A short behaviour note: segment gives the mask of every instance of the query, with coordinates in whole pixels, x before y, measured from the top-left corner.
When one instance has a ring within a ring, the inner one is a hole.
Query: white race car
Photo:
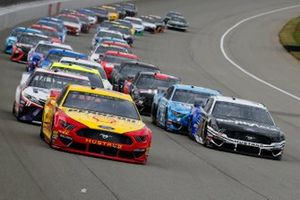
[[[92,52],[91,50],[90,59],[92,61],[100,61],[100,57],[105,55],[104,54],[108,51],[115,51],[127,53],[131,53],[132,52],[128,49],[127,48],[115,45],[105,44],[100,44],[96,46],[96,47]]]
[[[143,23],[142,19],[135,17],[125,17],[124,20],[130,21],[132,24],[135,30],[135,34],[138,35],[142,35],[144,31],[145,27],[143,24]]]
[[[46,69],[37,68],[34,72],[30,73],[24,72],[21,79],[20,83],[16,89],[15,98],[12,111],[17,118],[19,120],[27,122],[36,123],[41,122],[41,118],[43,110],[43,107],[50,93],[50,90],[55,89],[60,90],[64,88],[68,84],[91,85],[89,80],[87,76],[76,75],[68,73],[55,71],[46,70]]]

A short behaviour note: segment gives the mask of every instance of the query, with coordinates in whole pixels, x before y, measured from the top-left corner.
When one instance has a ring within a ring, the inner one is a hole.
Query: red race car
[[[143,122],[141,117],[138,112],[136,107],[130,96],[118,92],[102,89],[98,89],[86,86],[68,85],[61,93],[52,91],[48,100],[45,104],[42,121],[40,136],[53,148],[97,157],[102,157],[126,162],[146,164],[151,144],[152,136],[152,132]]]
[[[57,43],[61,43],[61,40],[59,34],[58,34],[56,29],[52,27],[47,26],[38,24],[34,24],[30,26],[32,27],[30,28],[42,31],[44,34],[45,35],[51,38],[51,41]]]
[[[79,35],[80,31],[81,33],[82,26],[78,17],[73,15],[67,14],[61,14],[56,17],[61,20],[62,20],[64,25],[67,29],[68,33],[74,35]]]
[[[23,33],[18,39],[16,43],[13,45],[12,52],[10,59],[15,62],[27,62],[27,57],[30,50],[40,41],[50,41],[50,38],[44,35],[29,33]]]
[[[100,63],[103,67],[109,80],[111,80],[111,74],[114,67],[114,66],[119,65],[123,62],[128,61],[138,61],[139,59],[139,57],[137,55],[129,53],[126,53],[114,51],[108,51],[99,59],[101,60]]]

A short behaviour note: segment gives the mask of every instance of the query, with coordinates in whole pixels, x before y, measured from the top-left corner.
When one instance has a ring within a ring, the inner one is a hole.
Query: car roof
[[[133,102],[133,101],[130,95],[114,91],[110,90],[103,89],[90,87],[89,86],[73,85],[69,85],[68,88],[69,92],[70,90],[73,91],[86,92],[96,94],[112,97],[129,101],[129,102]]]
[[[43,73],[52,74],[68,77],[80,79],[85,80],[89,80],[88,77],[82,75],[69,73],[68,72],[58,71],[54,71],[47,69],[40,68],[36,68],[34,72],[34,73],[39,72]]]
[[[57,62],[53,62],[50,68],[51,70],[53,67],[56,68],[67,69],[71,69],[84,72],[91,73],[101,76],[100,75],[99,73],[98,70],[85,67],[79,65],[71,64],[66,64]]]
[[[166,79],[175,79],[180,80],[180,78],[167,74],[160,73],[154,72],[139,72],[140,75],[151,75],[159,77],[157,78]]]
[[[220,92],[217,90],[212,89],[198,86],[191,85],[181,84],[176,84],[173,86],[177,89],[182,89],[186,90],[197,91],[210,94],[219,95],[220,95]]]
[[[85,54],[79,52],[71,51],[73,50],[58,49],[54,48],[54,49],[49,50],[48,54],[51,53],[56,52],[60,53],[58,52],[65,52],[67,54],[77,55],[83,57],[87,57],[85,58],[89,57]]]
[[[136,59],[140,58],[138,56],[134,54],[121,52],[115,51],[108,51],[105,53],[105,57],[107,55],[111,55],[123,57]]]
[[[217,97],[213,97],[216,101],[220,101],[225,102],[234,103],[238,104],[245,105],[249,106],[254,107],[265,109],[268,109],[263,104],[256,102],[244,99],[234,97],[224,96],[215,96]]]
[[[42,44],[44,44],[55,47],[55,48],[59,48],[59,47],[71,50],[71,51],[73,50],[71,46],[66,44],[59,43],[48,41],[39,41],[37,44],[37,45]]]
[[[58,31],[54,28],[49,26],[38,24],[33,24],[32,23],[31,28],[35,29],[39,28],[43,30],[44,28],[44,30],[55,31],[55,32]]]
[[[99,67],[100,67],[102,66],[98,63],[90,60],[86,60],[77,58],[66,57],[62,57],[60,60],[60,62],[64,60],[65,61],[73,62],[77,63],[88,64],[86,65],[91,65]]]
[[[139,61],[124,61],[126,62],[122,62],[121,66],[124,65],[129,64],[142,65],[148,68],[152,68],[155,69],[160,70],[159,67],[152,64],[147,63]]]

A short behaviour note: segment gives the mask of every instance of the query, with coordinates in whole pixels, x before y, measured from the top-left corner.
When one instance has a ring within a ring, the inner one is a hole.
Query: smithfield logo
[[[109,126],[99,125],[98,127],[102,129],[109,130],[114,130],[114,128]]]

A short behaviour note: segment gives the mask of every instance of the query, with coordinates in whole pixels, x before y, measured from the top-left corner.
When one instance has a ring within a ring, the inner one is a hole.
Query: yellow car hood
[[[92,113],[88,111],[84,111],[75,109],[65,108],[61,108],[63,112],[71,118],[87,126],[92,129],[104,130],[121,134],[128,132],[135,131],[142,129],[145,125],[141,120],[136,120],[128,118],[122,117],[106,114],[99,113],[99,114]]]

